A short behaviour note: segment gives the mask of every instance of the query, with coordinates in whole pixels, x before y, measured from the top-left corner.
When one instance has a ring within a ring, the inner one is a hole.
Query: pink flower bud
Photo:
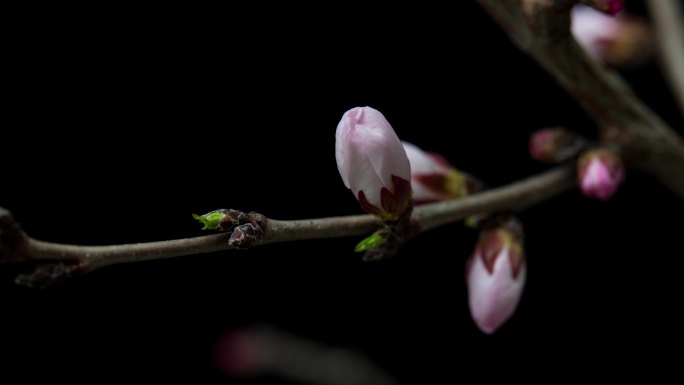
[[[560,127],[542,129],[535,132],[530,136],[529,145],[529,151],[532,158],[538,161],[546,163],[559,163],[568,159],[578,154],[579,152],[586,144],[585,140],[578,135]]]
[[[614,67],[633,67],[643,63],[653,53],[652,34],[650,27],[641,19],[634,16],[620,15],[612,17],[585,6],[578,5],[572,8],[572,33],[578,42],[588,54],[598,61]]]
[[[582,0],[582,2],[600,11],[610,15],[614,15],[618,13],[624,9],[624,0]]]
[[[388,220],[396,220],[409,210],[411,201],[410,170],[409,160],[399,139],[387,120],[379,111],[369,107],[357,107],[346,112],[338,125],[336,133],[336,157],[338,169],[346,187],[352,190],[364,210]]]
[[[521,228],[519,222],[516,221],[486,229],[482,232],[477,247],[468,261],[466,269],[466,279],[468,288],[469,304],[471,315],[479,329],[485,333],[490,334],[494,332],[513,315],[521,297],[526,279],[526,266],[521,238]]]
[[[624,167],[619,157],[615,154],[607,150],[600,149],[586,152],[581,157],[579,161],[578,172],[579,186],[586,197],[597,198],[605,201],[609,200],[616,192],[624,179]]]
[[[426,203],[459,198],[479,190],[478,182],[473,179],[470,175],[459,171],[448,163],[445,158],[438,154],[424,151],[418,147],[408,142],[402,142],[411,166],[411,186],[413,193],[413,200],[418,204]]]

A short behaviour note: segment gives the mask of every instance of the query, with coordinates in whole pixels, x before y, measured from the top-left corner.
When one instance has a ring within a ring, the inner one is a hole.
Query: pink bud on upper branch
[[[578,5],[572,8],[572,32],[575,38],[588,54],[598,61],[614,67],[622,68],[638,66],[647,60],[653,52],[653,35],[650,28],[645,21],[636,16],[622,14],[612,17],[585,6]]]
[[[578,183],[584,195],[591,198],[596,198],[605,201],[609,200],[617,191],[624,180],[625,173],[623,164],[618,155],[611,151],[604,149],[598,149],[585,152],[580,158],[578,166]]]

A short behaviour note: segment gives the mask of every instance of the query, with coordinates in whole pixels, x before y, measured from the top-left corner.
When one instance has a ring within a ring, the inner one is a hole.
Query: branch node
[[[396,221],[387,221],[383,222],[382,227],[372,235],[380,237],[383,241],[372,247],[364,250],[363,261],[367,262],[384,260],[394,256],[405,242],[417,233],[417,229],[411,219],[411,214],[412,210],[410,209],[401,217]]]
[[[238,210],[230,209],[218,209],[203,215],[199,215],[193,214],[193,217],[199,221],[204,225],[203,230],[217,230],[223,232],[230,232],[229,245],[237,249],[247,249],[254,245],[256,241],[263,237],[267,229],[268,221],[264,215],[254,212],[246,213]]]
[[[245,213],[241,211],[232,209],[216,210],[225,214],[219,225],[221,231],[232,232],[228,242],[229,245],[237,249],[248,249],[252,247],[256,241],[262,238],[266,232],[268,221],[264,215],[254,212]]]
[[[247,223],[242,225],[235,227],[228,241],[229,245],[237,249],[248,249],[252,247],[255,243],[258,240],[264,235],[264,231],[258,224],[254,223]]]

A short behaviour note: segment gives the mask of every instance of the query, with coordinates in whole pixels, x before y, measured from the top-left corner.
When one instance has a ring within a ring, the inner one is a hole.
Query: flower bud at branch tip
[[[596,198],[605,201],[609,200],[617,191],[624,180],[625,173],[623,164],[618,155],[611,151],[605,149],[589,150],[581,156],[579,160],[578,171],[578,183],[584,195],[591,198]]]
[[[410,164],[399,139],[389,123],[379,111],[369,107],[357,107],[346,112],[338,125],[336,133],[336,157],[338,169],[346,187],[351,189],[363,209],[386,220],[396,220],[405,215],[411,208]]]
[[[470,312],[473,319],[480,330],[487,334],[491,334],[506,322],[514,313],[522,295],[526,279],[526,264],[522,242],[522,226],[515,218],[509,218],[505,220],[493,222],[482,231],[475,250],[467,262],[466,271],[466,279]]]

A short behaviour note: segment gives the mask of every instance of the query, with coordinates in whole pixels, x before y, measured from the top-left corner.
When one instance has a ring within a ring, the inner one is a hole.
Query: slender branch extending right
[[[86,246],[52,243],[35,239],[22,232],[9,211],[0,208],[0,260],[12,262],[46,262],[50,265],[67,264],[59,269],[74,267],[72,271],[45,271],[50,274],[73,275],[116,264],[136,262],[233,249],[226,234],[219,234],[182,239],[145,243],[102,246]],[[514,183],[459,199],[420,206],[413,211],[414,224],[418,233],[461,220],[473,214],[502,211],[517,212],[546,200],[575,186],[575,168],[571,165],[565,165]],[[351,216],[321,218],[287,221],[269,219],[265,234],[255,245],[303,240],[354,236],[370,233],[380,226],[374,215],[353,215]]]

